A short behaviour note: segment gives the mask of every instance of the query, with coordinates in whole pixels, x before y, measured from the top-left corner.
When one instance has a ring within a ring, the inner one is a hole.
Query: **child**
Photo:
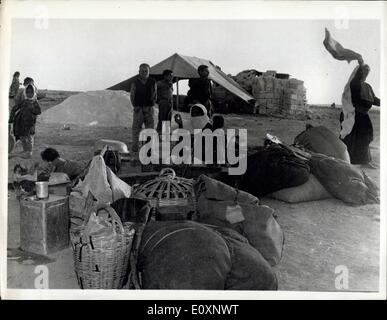
[[[20,140],[22,144],[24,155],[21,157],[28,158],[32,158],[32,150],[34,141],[35,127],[37,116],[41,113],[41,109],[39,104],[37,101],[37,96],[35,87],[29,83],[23,92],[23,100],[18,104],[14,106],[11,112],[9,123],[13,123],[13,133],[15,137],[16,141]]]
[[[66,160],[62,159],[59,154],[57,150],[53,148],[47,148],[41,152],[41,156],[42,160],[48,163],[47,168],[40,174],[48,175],[52,172],[59,172],[66,173],[70,179],[70,180],[74,180],[77,176],[83,172],[84,168],[78,163],[74,161]]]

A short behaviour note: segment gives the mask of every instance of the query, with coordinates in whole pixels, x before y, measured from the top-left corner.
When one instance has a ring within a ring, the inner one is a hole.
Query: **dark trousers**
[[[159,108],[158,121],[157,130],[160,134],[162,130],[162,121],[171,121],[172,113],[172,101],[162,100],[160,101],[159,102]]]
[[[143,123],[145,126],[145,128],[154,128],[154,115],[153,106],[145,106],[141,107],[141,106],[137,107],[137,106],[132,109],[134,109],[133,114],[132,137],[132,151],[134,152],[138,152],[139,146],[139,136],[142,129]]]

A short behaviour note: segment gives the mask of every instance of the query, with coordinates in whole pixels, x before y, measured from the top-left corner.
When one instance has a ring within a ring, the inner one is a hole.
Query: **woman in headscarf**
[[[23,90],[23,99],[21,103],[14,106],[11,113],[9,121],[11,123],[13,123],[13,133],[15,137],[16,141],[20,139],[22,143],[24,155],[23,157],[30,158],[32,157],[32,150],[34,142],[35,127],[37,116],[41,113],[41,109],[39,104],[37,101],[37,95],[35,87],[31,83]]]
[[[369,145],[373,140],[373,127],[368,112],[373,105],[380,106],[380,100],[375,95],[370,85],[365,81],[370,71],[370,67],[362,62],[364,61],[360,58],[359,65],[353,72],[343,93],[343,111],[340,117],[341,126],[342,126],[340,137],[347,146],[352,164],[360,164],[366,167],[373,168],[378,168],[372,161]]]
[[[216,163],[217,159],[217,137],[215,137],[214,145],[213,145],[211,150],[211,145],[206,145],[204,136],[202,138],[202,143],[194,138],[194,130],[205,130],[209,128],[210,132],[203,133],[204,135],[209,134],[222,135],[224,136],[224,132],[217,132],[216,129],[223,129],[224,125],[224,120],[223,116],[217,115],[213,116],[212,120],[209,118],[207,109],[204,105],[200,104],[193,104],[190,110],[190,120],[189,124],[183,125],[183,121],[180,115],[176,114],[174,118],[179,127],[180,128],[184,128],[191,131],[192,137],[192,144],[194,150],[200,147],[200,143],[202,150],[202,157],[212,151],[214,152],[213,158]],[[199,160],[204,160],[204,158]]]

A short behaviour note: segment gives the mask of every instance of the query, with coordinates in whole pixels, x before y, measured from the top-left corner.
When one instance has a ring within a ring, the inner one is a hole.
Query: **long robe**
[[[343,142],[347,145],[348,150],[352,164],[366,164],[372,161],[369,146],[373,139],[373,127],[368,112],[373,105],[380,106],[380,100],[375,96],[371,86],[367,83],[361,80],[361,68],[359,68],[350,83],[351,100],[354,108],[355,109],[354,122],[352,129],[349,134],[342,138]],[[342,122],[344,118],[343,114],[341,114],[340,121]]]

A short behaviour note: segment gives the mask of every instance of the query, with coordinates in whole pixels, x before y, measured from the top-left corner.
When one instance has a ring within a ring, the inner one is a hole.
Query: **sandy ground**
[[[285,244],[282,261],[275,268],[279,282],[279,290],[335,291],[335,267],[347,266],[349,274],[348,291],[378,291],[379,281],[379,255],[380,209],[379,205],[371,205],[355,207],[349,206],[338,200],[334,199],[296,204],[289,204],[272,199],[262,198],[261,202],[274,208],[279,222],[285,233]],[[46,258],[30,256],[17,250],[20,244],[19,205],[11,189],[8,197],[8,288],[34,288],[34,282],[37,275],[34,272],[36,265],[46,264],[50,272],[49,288],[79,288],[74,274],[71,247]],[[39,123],[37,127],[35,152],[32,160],[9,159],[9,173],[16,163],[31,163],[39,159],[39,154],[47,145],[57,148],[63,157],[86,162],[93,154],[93,146],[95,141],[102,138],[120,140],[130,144],[131,136],[130,123],[127,128],[117,127],[82,127],[71,125],[69,130],[63,130],[63,125],[47,124]],[[226,127],[248,128],[248,146],[260,145],[266,132],[276,135],[286,143],[292,143],[295,136],[304,129],[306,122],[316,125],[324,125],[336,133],[339,129],[339,110],[330,108],[312,107],[313,118],[307,121],[283,119],[263,116],[233,115],[226,115]],[[370,112],[374,128],[375,139],[371,149],[375,162],[380,163],[379,112]],[[50,95],[42,101],[43,109],[48,108],[60,102],[67,94],[56,94],[57,99],[48,100]],[[366,173],[379,185],[380,171],[367,169]]]

